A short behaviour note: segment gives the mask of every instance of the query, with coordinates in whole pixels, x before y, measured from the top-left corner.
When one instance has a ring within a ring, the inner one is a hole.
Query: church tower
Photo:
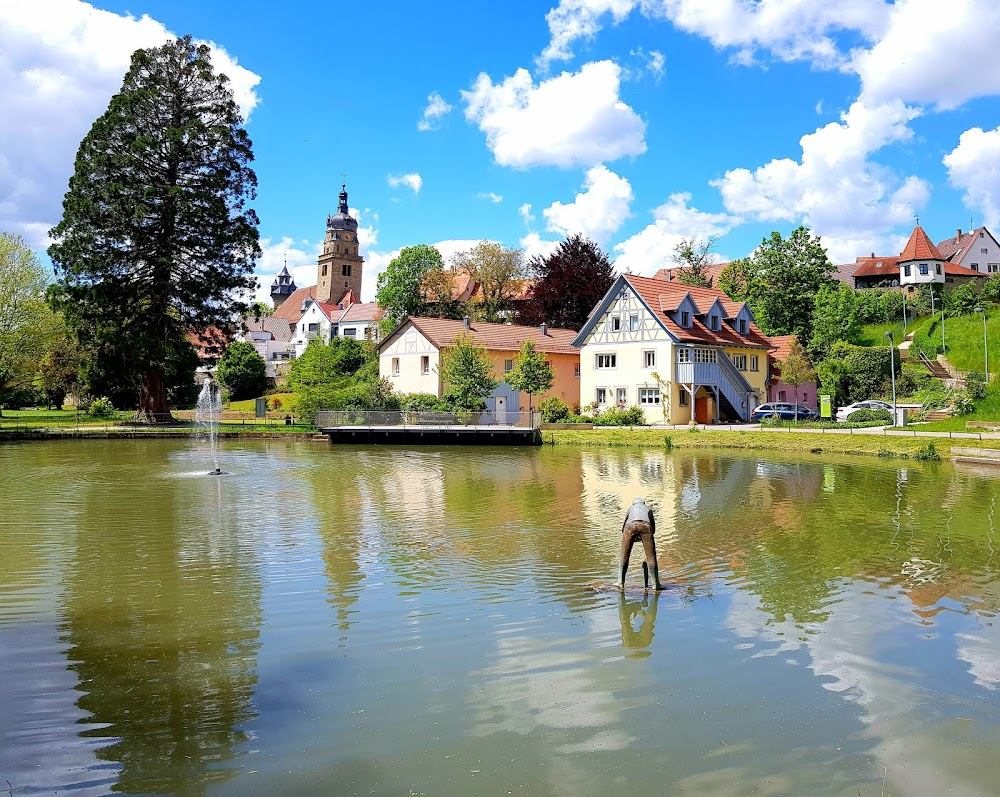
[[[359,254],[359,247],[357,235],[358,221],[349,215],[347,186],[342,184],[337,215],[328,216],[326,236],[323,246],[323,251],[318,261],[318,267],[316,297],[319,301],[332,304],[340,301],[346,292],[351,291],[355,302],[361,301],[363,259]]]

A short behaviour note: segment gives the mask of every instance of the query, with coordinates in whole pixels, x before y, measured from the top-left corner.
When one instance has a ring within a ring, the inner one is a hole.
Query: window
[[[688,406],[688,395],[687,391],[682,388],[679,393],[679,406]]]
[[[616,368],[616,354],[596,354],[596,369],[611,369]]]
[[[980,232],[979,236],[980,238],[984,238],[984,233],[982,232]]]
[[[778,400],[781,401],[785,401],[786,399],[786,391],[779,391],[778,396]]]
[[[615,332],[620,331],[621,327],[621,318],[618,316],[611,316],[611,329]]]
[[[343,331],[343,337],[348,338],[355,339],[357,336],[357,328],[353,327],[349,328],[345,328]]]
[[[740,319],[738,325],[738,329],[740,334],[747,334],[747,323],[746,319]]]
[[[970,263],[970,268],[975,271],[979,271],[979,264],[977,263],[972,263],[971,265]]]
[[[734,364],[739,370],[743,371],[747,370],[747,355],[732,355],[732,360]]]
[[[759,371],[759,355],[751,355],[750,358],[750,371]]]
[[[504,359],[504,374],[508,374],[513,371],[513,359]]]
[[[551,370],[551,361],[545,360],[544,362],[543,360],[543,364],[546,368],[550,368]]]
[[[643,353],[643,368],[653,368],[656,364],[656,354],[655,350],[645,350]]]
[[[694,351],[694,363],[714,364],[717,363],[717,352],[715,349],[695,348]]]
[[[928,266],[925,262],[919,265],[919,273],[922,275],[927,275],[929,272]]]
[[[627,404],[627,388],[618,387],[620,388],[616,388],[615,394],[616,398],[616,404],[623,406]]]
[[[430,360],[429,356],[421,356],[421,373],[425,375],[430,373]]]
[[[987,265],[987,269],[988,273],[995,273],[1000,272],[1000,264],[995,263],[991,263]]]
[[[636,313],[629,316],[629,327],[630,331],[637,331],[639,328],[639,317]]]
[[[719,331],[719,317],[716,315],[711,315],[709,321],[710,319],[710,328],[714,331]]]
[[[941,264],[936,264],[936,274],[940,275],[941,273],[942,275],[942,268]]]
[[[680,326],[686,328],[690,326],[690,313],[687,311],[682,311],[680,314]]]
[[[603,405],[607,403],[607,388],[596,388],[595,394],[596,400],[598,404]]]
[[[687,348],[678,348],[677,351],[677,363],[691,363],[691,349]]]
[[[394,357],[391,362],[392,374],[394,376],[399,376],[400,370],[399,357]]]
[[[309,334],[315,334],[319,332],[319,323],[308,323],[308,330]]]
[[[351,276],[352,272],[352,264],[343,264],[342,269],[342,276]]]
[[[577,364],[574,364],[574,376],[578,378],[581,376],[581,368],[579,363],[575,363]]]
[[[322,268],[322,276],[327,276],[328,272],[328,265],[324,264]]]
[[[904,276],[908,277],[911,276],[911,265],[908,264],[904,266]]]
[[[661,401],[659,388],[639,388],[638,390],[639,406],[659,406]]]
[[[986,248],[981,248],[981,253],[984,254],[988,253],[988,249]]]

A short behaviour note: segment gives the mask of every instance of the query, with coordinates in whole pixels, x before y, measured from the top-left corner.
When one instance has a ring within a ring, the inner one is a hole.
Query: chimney
[[[873,250],[871,253],[871,258],[873,259],[875,258],[875,254]]]
[[[300,312],[304,313],[306,309],[306,304],[308,300],[303,300],[300,307]]]
[[[463,317],[463,325],[466,330],[471,330],[471,318],[467,315]]]
[[[956,238],[955,243],[959,245],[962,235],[962,231],[959,227],[956,231]]]
[[[543,322],[540,326],[540,331],[542,336],[548,336],[548,327],[547,323]]]

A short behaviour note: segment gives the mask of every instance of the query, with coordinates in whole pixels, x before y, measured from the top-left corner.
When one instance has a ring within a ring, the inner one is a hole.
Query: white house
[[[285,319],[267,317],[257,319],[249,318],[244,319],[242,327],[234,339],[249,342],[253,344],[258,354],[265,360],[267,377],[273,379],[277,378],[279,370],[290,361],[292,355],[291,346],[292,333],[290,325]]]
[[[359,340],[369,339],[377,329],[376,321],[379,309],[375,303],[351,303],[345,306],[340,304],[332,305],[310,297],[303,301],[301,314],[294,327],[291,342],[295,358],[301,355],[311,340],[331,341],[334,337],[353,338]]]
[[[747,420],[752,409],[767,396],[768,352],[772,345],[757,327],[752,313],[745,303],[732,302],[721,290],[688,286],[678,282],[626,274],[620,275],[572,342],[580,348],[580,405],[596,404],[598,410],[614,406],[639,406],[646,410],[647,420],[686,423],[692,420],[705,423],[722,419]]]
[[[856,288],[899,287],[907,293],[914,293],[921,284],[948,284],[983,283],[991,274],[1000,270],[1000,248],[987,229],[981,228],[965,235],[958,231],[955,237],[935,246],[921,227],[916,225],[902,253],[897,256],[881,256],[859,257],[851,277]]]
[[[379,312],[377,303],[350,303],[336,320],[333,332],[334,336],[359,340],[377,340]]]
[[[989,275],[1000,273],[1000,245],[987,228],[983,226],[964,234],[961,229],[956,231],[956,236],[937,243],[937,248],[945,259],[952,264]]]

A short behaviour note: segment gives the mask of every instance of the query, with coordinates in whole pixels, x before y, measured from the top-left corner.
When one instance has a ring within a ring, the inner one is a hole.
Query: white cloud
[[[525,259],[527,261],[535,257],[546,257],[554,251],[560,242],[559,240],[550,240],[542,239],[538,233],[530,232],[520,239],[520,246],[523,250]]]
[[[620,68],[610,60],[586,64],[576,73],[566,72],[536,84],[527,70],[522,69],[495,85],[486,73],[480,74],[469,91],[462,91],[467,121],[475,122],[486,135],[488,145],[498,164],[522,169],[542,165],[569,167],[580,165],[588,167],[600,162],[610,162],[625,156],[635,156],[645,152],[645,124],[632,108],[619,98]]]
[[[270,304],[270,288],[275,277],[286,264],[298,288],[315,284],[317,277],[317,260],[322,251],[322,244],[313,244],[307,241],[296,242],[291,237],[284,237],[276,241],[269,238],[262,238],[260,242],[262,254],[256,265],[255,273],[258,284],[254,299]]]
[[[501,203],[503,200],[503,196],[499,195],[494,192],[482,192],[477,194],[477,198],[487,200],[495,204]]]
[[[415,194],[419,192],[422,186],[422,178],[417,172],[397,175],[391,174],[387,175],[387,183],[392,189],[400,186],[405,186],[411,189]]]
[[[430,131],[438,129],[438,121],[452,110],[453,106],[446,102],[438,92],[434,92],[428,95],[428,103],[423,112],[422,118],[417,122],[417,129],[421,131]]]
[[[119,89],[134,49],[161,45],[175,36],[161,23],[145,15],[139,18],[102,11],[78,0],[5,0],[0,17],[0,148],[0,228],[24,234],[29,243],[40,248],[46,244],[46,232],[60,217],[60,200],[67,189],[76,149],[94,120],[104,112],[112,95]],[[234,57],[212,44],[215,68],[229,75],[233,92],[245,116],[257,105],[256,86],[260,77],[238,65]]]
[[[629,215],[629,207],[634,195],[630,183],[601,164],[592,168],[587,172],[583,192],[577,194],[573,202],[566,204],[556,201],[543,211],[548,229],[566,236],[581,232],[602,245],[606,245],[611,236],[620,228]]]
[[[696,238],[703,241],[723,235],[740,223],[738,219],[725,213],[708,213],[689,206],[691,195],[687,193],[676,193],[669,196],[666,202],[653,210],[654,222],[635,235],[615,246],[614,250],[619,253],[615,261],[616,268],[620,271],[649,275],[659,269],[671,264],[675,248],[682,239]]]
[[[984,216],[985,224],[995,231],[1000,225],[1000,127],[986,131],[976,127],[962,133],[957,146],[943,158],[943,163],[947,167],[951,184],[964,191],[963,200],[967,207],[979,210]]]
[[[909,140],[913,134],[907,123],[920,113],[898,101],[870,108],[859,100],[841,118],[841,122],[832,122],[801,138],[802,156],[800,162],[787,158],[774,160],[751,171],[742,167],[727,171],[724,177],[711,183],[722,192],[725,207],[729,212],[761,221],[802,221],[822,236],[835,259],[855,257],[846,249],[860,241],[883,242],[896,225],[911,223],[916,210],[926,205],[930,192],[927,182],[914,176],[901,179],[888,169],[870,160],[869,155],[891,143]]]
[[[532,213],[532,205],[529,203],[524,203],[519,207],[518,212],[525,225],[530,225],[535,219],[535,217]]]
[[[593,38],[603,25],[603,17],[610,15],[616,23],[624,20],[636,5],[635,0],[561,0],[560,4],[545,14],[551,37],[550,43],[536,61],[540,67],[544,67],[554,60],[568,60],[573,54],[571,47],[577,40]]]
[[[646,51],[642,46],[630,50],[629,54],[635,65],[627,65],[622,67],[622,81],[639,80],[648,75],[653,77],[657,82],[661,79],[665,71],[665,57],[663,53],[657,50]]]
[[[870,50],[858,51],[853,64],[863,83],[862,98],[871,105],[899,99],[905,102],[933,105],[943,109],[955,108],[972,98],[1000,94],[1000,49],[996,45],[996,34],[1000,27],[1000,5],[993,0],[965,0],[949,3],[938,0],[909,0],[893,4],[886,33]]]
[[[447,266],[456,254],[468,251],[472,249],[480,243],[482,239],[451,239],[439,241],[433,245],[441,254]]]

